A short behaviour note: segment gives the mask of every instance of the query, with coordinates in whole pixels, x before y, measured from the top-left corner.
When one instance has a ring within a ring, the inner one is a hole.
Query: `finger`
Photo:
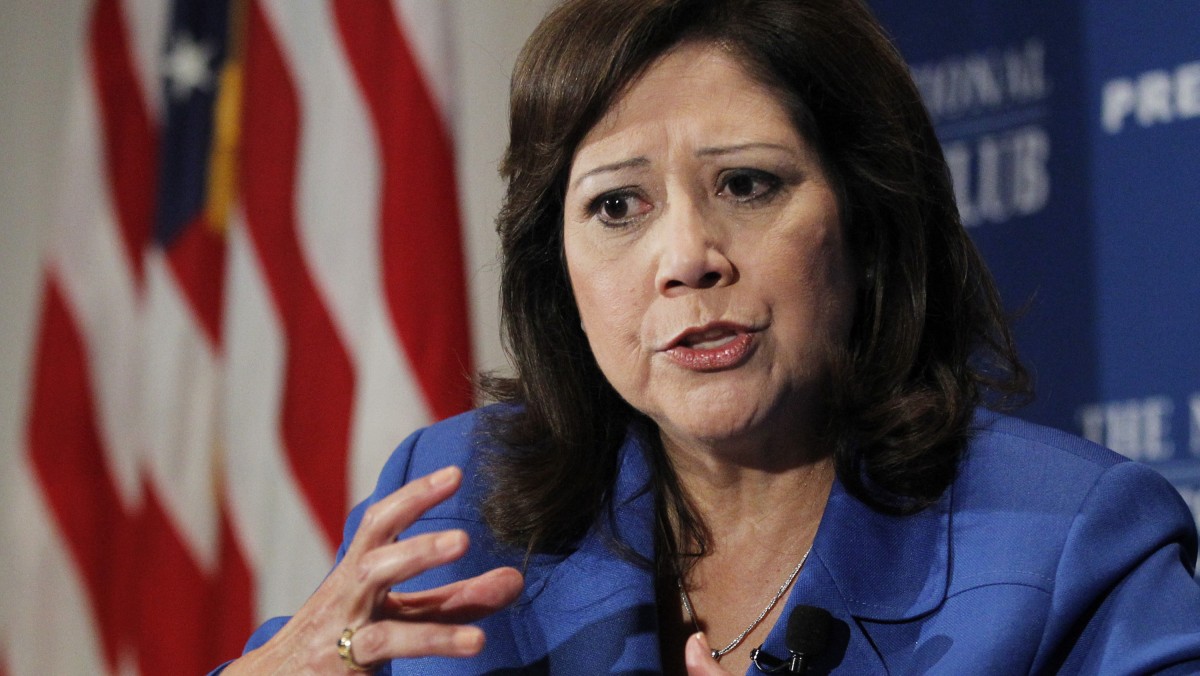
[[[411,621],[465,623],[481,619],[511,604],[520,594],[523,587],[523,576],[515,568],[498,568],[475,577],[426,591],[411,593],[390,593],[383,607],[384,616]]]
[[[348,552],[348,556],[386,544],[394,540],[399,533],[406,529],[422,514],[454,493],[462,480],[462,472],[456,467],[450,466],[408,483],[390,495],[369,507],[364,513]]]
[[[483,631],[477,627],[466,625],[453,625],[434,623],[413,623],[397,621],[379,621],[365,625],[354,632],[351,643],[351,653],[356,662],[365,665],[383,661],[388,659],[429,656],[468,657],[478,654],[486,643]]]
[[[346,564],[354,568],[356,580],[366,584],[367,588],[379,590],[375,602],[383,601],[390,587],[427,570],[453,561],[465,554],[469,545],[469,539],[466,533],[459,529],[421,534],[368,551],[354,561]]]
[[[685,647],[685,664],[689,676],[728,676],[729,672],[725,671],[711,655],[711,649],[703,633],[699,632],[692,635],[688,640]]]

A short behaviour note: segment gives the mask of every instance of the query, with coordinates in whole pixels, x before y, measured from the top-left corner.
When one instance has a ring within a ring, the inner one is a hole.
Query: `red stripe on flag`
[[[205,668],[239,656],[255,624],[253,575],[234,531],[224,494],[221,501],[220,526],[220,547],[221,557],[217,574],[209,582],[209,600],[208,617],[212,619],[206,625],[206,637],[211,648],[210,662]]]
[[[334,7],[341,40],[368,106],[383,164],[380,221],[380,249],[384,286],[391,317],[426,399],[436,418],[445,418],[472,406],[471,374],[472,364],[453,153],[441,120],[390,4],[335,0]]]
[[[221,344],[221,316],[224,280],[226,240],[224,236],[208,224],[205,214],[201,213],[187,225],[168,251],[168,259],[176,280],[215,351]]]
[[[153,484],[144,481],[143,490],[144,500],[137,523],[138,547],[137,585],[134,591],[137,609],[135,622],[139,665],[143,674],[203,673],[215,666],[214,655],[201,638],[206,626],[220,619],[207,616],[205,594],[209,583],[170,521],[157,495]]]
[[[142,250],[149,240],[152,229],[154,191],[156,180],[157,136],[143,105],[144,97],[130,57],[131,52],[126,27],[117,0],[97,0],[88,28],[88,48],[103,137],[104,163],[110,183],[112,201],[129,264],[135,279],[141,280],[143,267]]]
[[[129,644],[128,623],[133,611],[131,599],[132,517],[125,512],[117,487],[105,460],[107,453],[100,436],[89,368],[88,351],[57,277],[48,273],[38,337],[28,422],[29,456],[43,494],[83,582],[109,670],[115,670],[123,646]],[[157,139],[132,61],[127,28],[117,0],[97,0],[86,27],[92,93],[95,98],[107,188],[127,266],[136,282],[143,278],[142,250],[150,238],[156,177]],[[98,214],[106,206],[96,204]]]
[[[324,302],[309,274],[297,235],[295,185],[299,116],[296,95],[275,40],[259,5],[254,2],[248,14],[245,66],[241,187],[248,229],[286,335],[286,358],[281,427],[286,453],[301,489],[312,506],[331,547],[340,541],[341,522],[347,507],[347,463],[354,378],[348,354],[340,342]]]
[[[233,534],[226,509],[221,508],[218,570],[207,573],[199,567],[168,517],[153,485],[146,483],[144,487],[145,500],[137,526],[140,564],[136,587],[137,607],[136,622],[139,666],[143,674],[204,673],[217,664],[238,656],[254,625],[251,574]]]
[[[117,489],[105,463],[106,453],[99,434],[85,348],[56,278],[49,274],[44,295],[35,363],[28,432],[30,458],[46,501],[53,512],[64,540],[84,581],[109,667],[115,668],[122,643],[127,639],[123,632],[128,611],[128,521]]]

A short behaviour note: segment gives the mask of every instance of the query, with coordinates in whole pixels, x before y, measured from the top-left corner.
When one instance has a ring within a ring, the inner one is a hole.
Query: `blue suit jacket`
[[[830,611],[835,619],[829,646],[808,673],[985,674],[1024,673],[1132,674],[1159,671],[1200,673],[1200,590],[1192,576],[1197,544],[1193,519],[1175,490],[1152,470],[1070,435],[989,413],[981,413],[956,481],[938,503],[912,516],[887,516],[869,509],[835,482],[811,554],[785,603],[817,605]],[[642,555],[654,556],[654,499],[647,487],[648,470],[642,447],[631,440],[624,445],[612,517],[597,525],[570,555],[534,557],[526,570],[526,588],[515,605],[479,623],[487,633],[487,648],[476,658],[395,661],[380,673],[409,674],[599,673],[648,674],[660,671],[653,574],[614,552],[610,539],[616,535]],[[469,413],[416,432],[399,447],[383,470],[376,492],[350,515],[344,536],[349,543],[365,507],[410,480],[452,463],[464,468],[466,479],[457,497],[433,509],[405,535],[460,527],[470,533],[473,548],[462,560],[407,581],[402,589],[427,588],[471,576],[501,565],[521,565],[521,555],[498,546],[478,517],[477,502],[482,490],[475,452],[478,413]],[[784,657],[783,621],[767,635],[763,650]],[[247,649],[262,644],[285,620],[268,621],[252,638]]]

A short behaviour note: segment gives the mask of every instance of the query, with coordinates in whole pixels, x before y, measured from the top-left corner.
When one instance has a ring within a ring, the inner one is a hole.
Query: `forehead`
[[[619,153],[640,136],[678,132],[685,128],[691,134],[707,137],[702,141],[723,144],[763,141],[800,141],[790,113],[773,90],[760,82],[732,51],[710,44],[684,44],[671,50],[659,58],[617,98],[597,124],[586,134],[576,150],[576,161],[588,155]]]

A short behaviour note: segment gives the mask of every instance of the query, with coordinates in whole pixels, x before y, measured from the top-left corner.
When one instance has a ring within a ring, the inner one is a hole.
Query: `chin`
[[[753,438],[757,432],[764,428],[764,422],[757,410],[742,410],[706,409],[688,411],[681,415],[671,416],[659,424],[678,443],[697,443],[709,445],[736,442]]]
[[[763,397],[762,388],[726,388],[722,396],[712,396],[678,400],[652,416],[667,437],[680,444],[693,444],[719,448],[765,451],[771,446],[791,446],[811,436],[812,417],[806,412],[811,410],[812,396],[796,397],[794,392],[773,397]]]

